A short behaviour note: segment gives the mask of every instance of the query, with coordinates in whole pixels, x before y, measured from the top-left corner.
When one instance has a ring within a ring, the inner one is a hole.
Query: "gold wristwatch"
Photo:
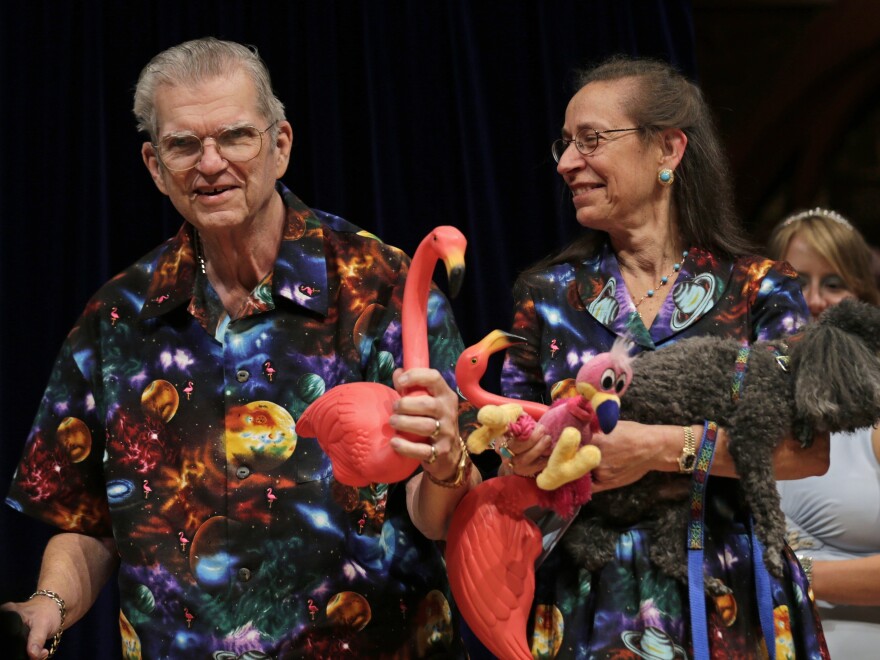
[[[678,460],[680,473],[691,474],[694,470],[696,462],[696,438],[693,430],[691,426],[683,426],[684,436],[684,444]]]

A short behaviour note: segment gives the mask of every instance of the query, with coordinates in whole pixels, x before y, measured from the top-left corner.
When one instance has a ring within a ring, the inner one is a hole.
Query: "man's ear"
[[[289,122],[285,120],[278,123],[278,133],[274,144],[276,151],[275,161],[276,167],[276,179],[280,179],[286,171],[289,164],[290,154],[292,149],[293,135],[292,128]]]
[[[142,146],[142,158],[156,186],[163,194],[168,195],[167,188],[163,177],[160,163],[154,147],[150,142],[144,142]]]
[[[661,154],[661,159],[660,163],[663,167],[675,170],[682,159],[685,151],[688,140],[686,135],[680,128],[669,128],[663,130],[660,135]]]

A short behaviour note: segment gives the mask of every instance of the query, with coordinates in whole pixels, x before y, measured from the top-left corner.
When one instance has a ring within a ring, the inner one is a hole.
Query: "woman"
[[[786,515],[790,542],[808,573],[812,575],[812,590],[817,600],[829,650],[834,658],[874,657],[880,642],[880,526],[876,523],[880,510],[880,429],[876,427],[831,436],[831,464],[827,474],[807,479],[779,482],[783,510]],[[818,208],[792,215],[776,227],[768,243],[769,254],[786,261],[797,270],[811,314],[814,319],[826,308],[853,297],[875,304],[880,303],[880,296],[871,269],[871,252],[862,235],[841,215],[833,211]]]
[[[568,104],[561,137],[552,148],[558,171],[571,192],[577,220],[587,230],[569,246],[525,272],[516,283],[514,332],[528,341],[509,351],[502,373],[502,388],[508,396],[547,401],[555,383],[574,377],[583,359],[610,348],[617,337],[630,337],[637,351],[659,349],[685,337],[711,334],[751,341],[792,333],[806,321],[807,311],[793,272],[783,265],[749,255],[750,247],[734,215],[726,162],[700,90],[667,65],[649,60],[614,58],[583,74],[577,92]],[[558,657],[649,657],[649,646],[675,658],[702,654],[692,640],[687,586],[663,573],[651,561],[651,519],[621,529],[614,560],[592,570],[574,558],[564,539],[539,569],[534,607],[558,613],[552,618],[562,632]],[[706,620],[701,626],[713,657],[755,657],[764,643],[756,600],[745,524],[748,518],[738,499],[732,460],[724,431],[719,433],[705,509],[707,529],[704,570],[722,582],[730,594],[707,602]],[[682,472],[680,493],[658,493],[658,497],[687,497],[694,452],[703,435],[704,427],[650,426],[622,421],[611,434],[594,436],[603,461],[594,474],[594,494],[632,484],[650,471]],[[806,597],[806,580],[793,554],[786,548],[784,579],[772,583],[777,648],[816,658],[825,652],[815,611]],[[822,473],[827,465],[827,443],[803,451],[788,440],[780,442],[773,461],[776,472],[790,478]],[[509,442],[502,472],[533,476],[546,465],[549,438],[537,432],[524,442]],[[575,526],[591,518],[592,504],[583,508]]]

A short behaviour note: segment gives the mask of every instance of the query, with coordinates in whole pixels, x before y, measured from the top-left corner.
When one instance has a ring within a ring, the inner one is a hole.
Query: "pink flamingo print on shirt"
[[[308,608],[311,620],[315,621],[315,616],[319,609],[315,604],[313,599],[309,598],[308,601]]]
[[[270,360],[264,361],[263,368],[264,372],[270,382],[272,382],[274,374],[276,373],[276,371],[272,364]]]
[[[190,400],[192,393],[194,389],[193,380],[188,380],[186,385],[183,389],[183,391],[186,395],[187,400]]]
[[[186,624],[188,629],[191,628],[192,623],[195,617],[194,616],[188,609],[189,608],[184,607],[184,615],[186,620]]]
[[[186,546],[190,543],[189,539],[184,536],[184,532],[182,531],[178,533],[178,534],[181,551],[184,552],[186,551]]]
[[[111,326],[115,326],[116,322],[118,321],[120,317],[118,312],[118,308],[114,306],[111,309],[110,314],[111,322]]]
[[[266,489],[266,498],[268,502],[269,508],[271,509],[273,503],[278,497],[273,493],[273,489],[274,488],[270,487]]]
[[[149,485],[149,481],[145,479],[144,481],[143,479],[143,485],[142,487],[144,495],[144,499],[148,499],[151,492],[152,492],[152,488]]]

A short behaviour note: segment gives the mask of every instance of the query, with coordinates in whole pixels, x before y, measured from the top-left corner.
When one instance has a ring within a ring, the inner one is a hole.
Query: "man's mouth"
[[[223,193],[227,191],[233,189],[230,187],[216,187],[216,188],[196,190],[197,195],[211,196],[215,196]]]

